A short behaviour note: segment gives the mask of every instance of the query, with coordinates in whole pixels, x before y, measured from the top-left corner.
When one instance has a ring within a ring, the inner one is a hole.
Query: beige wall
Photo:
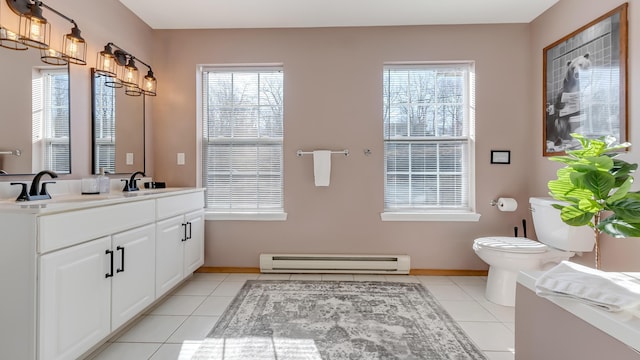
[[[543,48],[624,3],[620,0],[604,0],[590,3],[587,7],[582,0],[562,0],[530,24],[532,61],[529,73],[532,90],[528,126],[528,132],[533,135],[535,154],[531,158],[531,167],[528,191],[533,197],[547,194],[546,182],[555,177],[555,172],[560,166],[541,156],[542,132],[542,56]],[[637,45],[640,34],[640,15],[637,1],[630,1],[628,12],[629,16],[628,77],[628,117],[630,142],[637,143],[640,138],[640,129],[637,118],[638,108],[640,101],[640,49]],[[609,239],[602,241],[602,266],[604,270],[619,271],[640,271],[640,239]],[[640,147],[634,146],[624,159],[631,162],[640,162]],[[593,267],[593,254],[589,253],[577,258],[574,260]]]
[[[308,29],[157,31],[155,40],[159,79],[164,84],[156,102],[154,142],[156,178],[173,186],[196,186],[196,69],[198,64],[283,63],[285,73],[285,137],[284,141],[285,205],[289,220],[282,222],[210,221],[206,222],[206,266],[257,266],[259,252],[345,253],[405,253],[411,256],[413,269],[487,269],[471,249],[474,238],[485,235],[509,235],[527,213],[527,185],[530,151],[527,123],[530,98],[528,85],[530,62],[528,24],[515,25],[395,27]],[[471,60],[476,62],[477,84],[477,128],[476,165],[477,207],[482,216],[479,222],[382,222],[379,217],[383,209],[382,64],[394,61],[450,61]],[[312,157],[296,157],[296,150],[321,149],[350,149],[350,157],[333,156],[331,187],[321,188],[314,187]],[[513,196],[521,203],[517,213],[502,213],[488,203],[499,196]],[[508,149],[512,151],[512,165],[489,165],[490,149]],[[186,152],[186,166],[175,166],[176,152]],[[372,149],[373,156],[364,156],[363,149]]]
[[[50,0],[45,3],[76,21],[88,45],[86,66],[70,65],[70,86],[71,96],[70,100],[72,167],[72,175],[61,176],[62,179],[80,178],[91,174],[91,79],[90,68],[95,67],[96,55],[108,42],[113,42],[147,62],[153,64],[151,60],[152,50],[152,29],[134,15],[117,0],[89,1],[63,0]],[[68,33],[72,25],[44,8],[43,14],[52,24],[52,44],[60,44],[63,34]],[[17,30],[18,18],[6,7],[6,1],[2,0],[2,24]],[[151,141],[147,141],[147,171],[152,174],[153,158]],[[147,102],[147,115],[151,124],[151,110],[153,100]],[[28,49],[29,53],[38,53],[38,50]],[[28,118],[15,121],[32,121]],[[14,180],[19,177],[12,176],[7,178]],[[12,50],[0,49],[1,53]]]

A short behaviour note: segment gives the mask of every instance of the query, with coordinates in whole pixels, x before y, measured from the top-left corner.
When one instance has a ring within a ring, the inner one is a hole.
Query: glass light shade
[[[141,96],[143,92],[142,91],[141,89],[136,86],[126,86],[125,89],[125,94],[131,96]]]
[[[40,50],[41,56],[41,61],[48,64],[55,65],[67,65],[68,61],[64,57],[62,53],[54,49],[50,48],[45,50]]]
[[[71,63],[82,65],[86,65],[86,44],[85,40],[81,37],[80,32],[77,26],[74,26],[71,31],[71,33],[67,34],[63,37],[63,56]]]
[[[98,53],[97,57],[96,66],[96,73],[106,76],[111,77],[116,77],[116,70],[117,64],[113,55],[110,51],[105,50]]]
[[[129,59],[129,60],[126,66],[124,66],[123,71],[122,77],[121,79],[123,84],[126,86],[138,87],[138,70],[133,59]]]
[[[121,74],[124,68],[116,63],[114,67],[114,70],[115,76],[109,76],[109,78],[105,80],[104,84],[108,87],[117,88],[121,88],[124,86],[121,79]]]
[[[3,27],[0,27],[0,46],[6,48],[14,50],[27,50],[29,46],[27,46],[20,41],[18,34]]]
[[[41,11],[40,7],[34,4],[31,8],[31,12],[20,16],[20,27],[19,38],[26,46],[45,50],[49,48],[50,38],[50,25],[45,18],[41,16]]]
[[[157,80],[153,75],[153,73],[150,69],[148,73],[142,80],[142,85],[140,88],[145,95],[150,96],[156,96],[157,84]]]

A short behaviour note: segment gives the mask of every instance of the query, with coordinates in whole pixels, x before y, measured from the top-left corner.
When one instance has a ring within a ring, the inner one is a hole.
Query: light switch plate
[[[177,153],[177,165],[185,165],[185,153]]]
[[[134,154],[132,153],[126,153],[126,165],[133,165],[134,161]]]

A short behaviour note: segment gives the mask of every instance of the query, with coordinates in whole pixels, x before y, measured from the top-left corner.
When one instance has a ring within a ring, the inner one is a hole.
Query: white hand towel
[[[633,310],[640,305],[640,281],[619,273],[609,273],[587,267],[567,261],[563,261],[542,275],[536,282],[536,292],[539,296],[548,297],[562,297],[569,298],[610,311]]]
[[[315,186],[329,186],[330,181],[331,165],[331,151],[325,150],[318,150],[313,152],[314,170]]]

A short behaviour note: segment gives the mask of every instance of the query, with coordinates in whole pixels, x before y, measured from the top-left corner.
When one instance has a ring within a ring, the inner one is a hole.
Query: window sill
[[[426,213],[394,212],[384,212],[380,214],[382,221],[429,221],[452,222],[478,222],[481,214],[469,212],[448,213],[446,212],[438,213]]]
[[[255,213],[245,212],[222,212],[206,211],[205,209],[205,220],[216,221],[286,221],[287,217],[287,213],[282,212],[272,213],[261,213],[253,212]]]

